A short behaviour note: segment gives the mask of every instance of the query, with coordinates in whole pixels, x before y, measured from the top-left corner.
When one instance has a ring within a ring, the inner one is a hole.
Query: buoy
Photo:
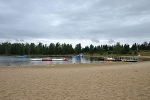
[[[63,61],[68,61],[68,59],[66,58],[64,58]]]

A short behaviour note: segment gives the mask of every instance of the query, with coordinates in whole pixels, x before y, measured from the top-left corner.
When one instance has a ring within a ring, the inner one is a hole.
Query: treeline
[[[82,47],[80,43],[78,44],[73,48],[72,44],[65,44],[67,43],[60,44],[59,42],[55,44],[53,43],[51,43],[48,45],[41,43],[39,43],[36,45],[33,43],[14,43],[5,42],[0,44],[0,55],[62,55],[77,54],[83,52],[81,53],[91,54],[91,55],[95,53],[102,55],[105,53],[112,54],[133,54],[131,53],[138,54],[136,53],[140,50],[150,50],[150,42],[144,42],[143,44],[139,44],[135,43],[131,46],[127,44],[122,45],[118,42],[114,45],[100,45],[96,46],[92,45],[92,44],[88,46]]]

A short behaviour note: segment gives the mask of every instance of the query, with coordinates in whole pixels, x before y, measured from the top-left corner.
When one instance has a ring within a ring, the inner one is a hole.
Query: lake
[[[92,59],[92,61],[90,57],[86,57],[80,60],[75,58],[70,57],[66,57],[65,58],[69,59],[67,60],[69,61],[32,61],[29,59],[33,59],[44,58],[42,57],[30,57],[22,58],[18,58],[15,56],[0,56],[0,66],[18,66],[31,65],[29,66],[36,65],[42,65],[57,64],[69,64],[80,63],[84,63],[97,62],[97,61],[96,59]],[[51,57],[49,58],[56,59],[63,59],[64,57],[55,57]]]

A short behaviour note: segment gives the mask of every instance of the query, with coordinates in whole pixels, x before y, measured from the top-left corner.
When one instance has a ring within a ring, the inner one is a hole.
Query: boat
[[[36,59],[30,59],[30,61],[42,61],[42,59],[38,59],[40,58]]]
[[[41,58],[33,59],[29,59],[32,61],[68,61],[68,59],[67,58],[59,59],[54,59],[47,57],[48,58],[43,58],[39,59]]]
[[[52,58],[42,58],[42,61],[52,61]]]
[[[52,61],[68,61],[68,59],[66,58],[62,58],[64,59],[52,59]]]
[[[24,56],[15,56],[18,58],[26,58],[26,55],[22,55]]]
[[[122,59],[122,62],[137,62],[139,57],[141,56],[136,57],[138,58],[133,57],[129,57]]]
[[[98,61],[104,61],[104,59],[105,58],[102,57],[98,58]]]
[[[81,53],[75,56],[72,56],[72,58],[80,59],[84,58],[84,55]]]
[[[115,61],[115,59],[113,58],[104,58],[104,61]]]
[[[128,59],[123,59],[122,62],[136,62],[138,61],[134,59],[130,59],[126,60]]]

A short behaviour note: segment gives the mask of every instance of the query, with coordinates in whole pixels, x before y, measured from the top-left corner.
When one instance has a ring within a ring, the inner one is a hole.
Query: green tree
[[[4,54],[3,53],[3,47],[1,43],[0,45],[0,55]]]
[[[89,52],[92,56],[94,52],[94,47],[91,43]]]
[[[148,50],[150,50],[150,41],[148,44]]]
[[[55,53],[55,44],[54,43],[50,43],[49,48],[49,53],[50,55],[54,55]]]
[[[138,46],[137,43],[134,43],[131,48],[131,50],[137,50]]]
[[[80,43],[76,45],[75,48],[75,53],[77,54],[81,53],[81,44]]]
[[[23,48],[21,43],[15,43],[11,45],[11,51],[13,55],[21,55],[23,51],[22,48]]]
[[[100,55],[103,55],[105,52],[105,50],[101,47],[99,50]]]
[[[26,43],[24,47],[24,50],[25,54],[28,54],[26,55],[30,54],[30,47],[29,43]]]
[[[128,44],[125,44],[123,48],[124,48],[124,54],[128,54],[130,50],[130,48]]]
[[[44,45],[42,45],[42,53],[43,55],[47,55],[48,53],[48,48],[46,44]]]
[[[84,49],[83,47],[81,51],[87,53],[89,53],[89,46],[85,46]]]
[[[33,55],[35,54],[36,46],[34,43],[31,43],[30,46],[30,54]]]
[[[71,44],[67,44],[67,54],[72,54],[73,52],[73,48]]]
[[[68,53],[67,48],[67,44],[65,43],[63,43],[61,47],[61,53],[64,55]]]
[[[108,45],[103,45],[103,48],[105,51],[106,52],[109,50]]]
[[[118,41],[114,47],[114,48],[113,52],[118,55],[118,54],[122,54],[122,47]]]
[[[93,53],[98,53],[98,47],[96,46],[95,45]]]
[[[55,51],[56,55],[61,54],[61,47],[59,42],[57,42],[55,47]]]

